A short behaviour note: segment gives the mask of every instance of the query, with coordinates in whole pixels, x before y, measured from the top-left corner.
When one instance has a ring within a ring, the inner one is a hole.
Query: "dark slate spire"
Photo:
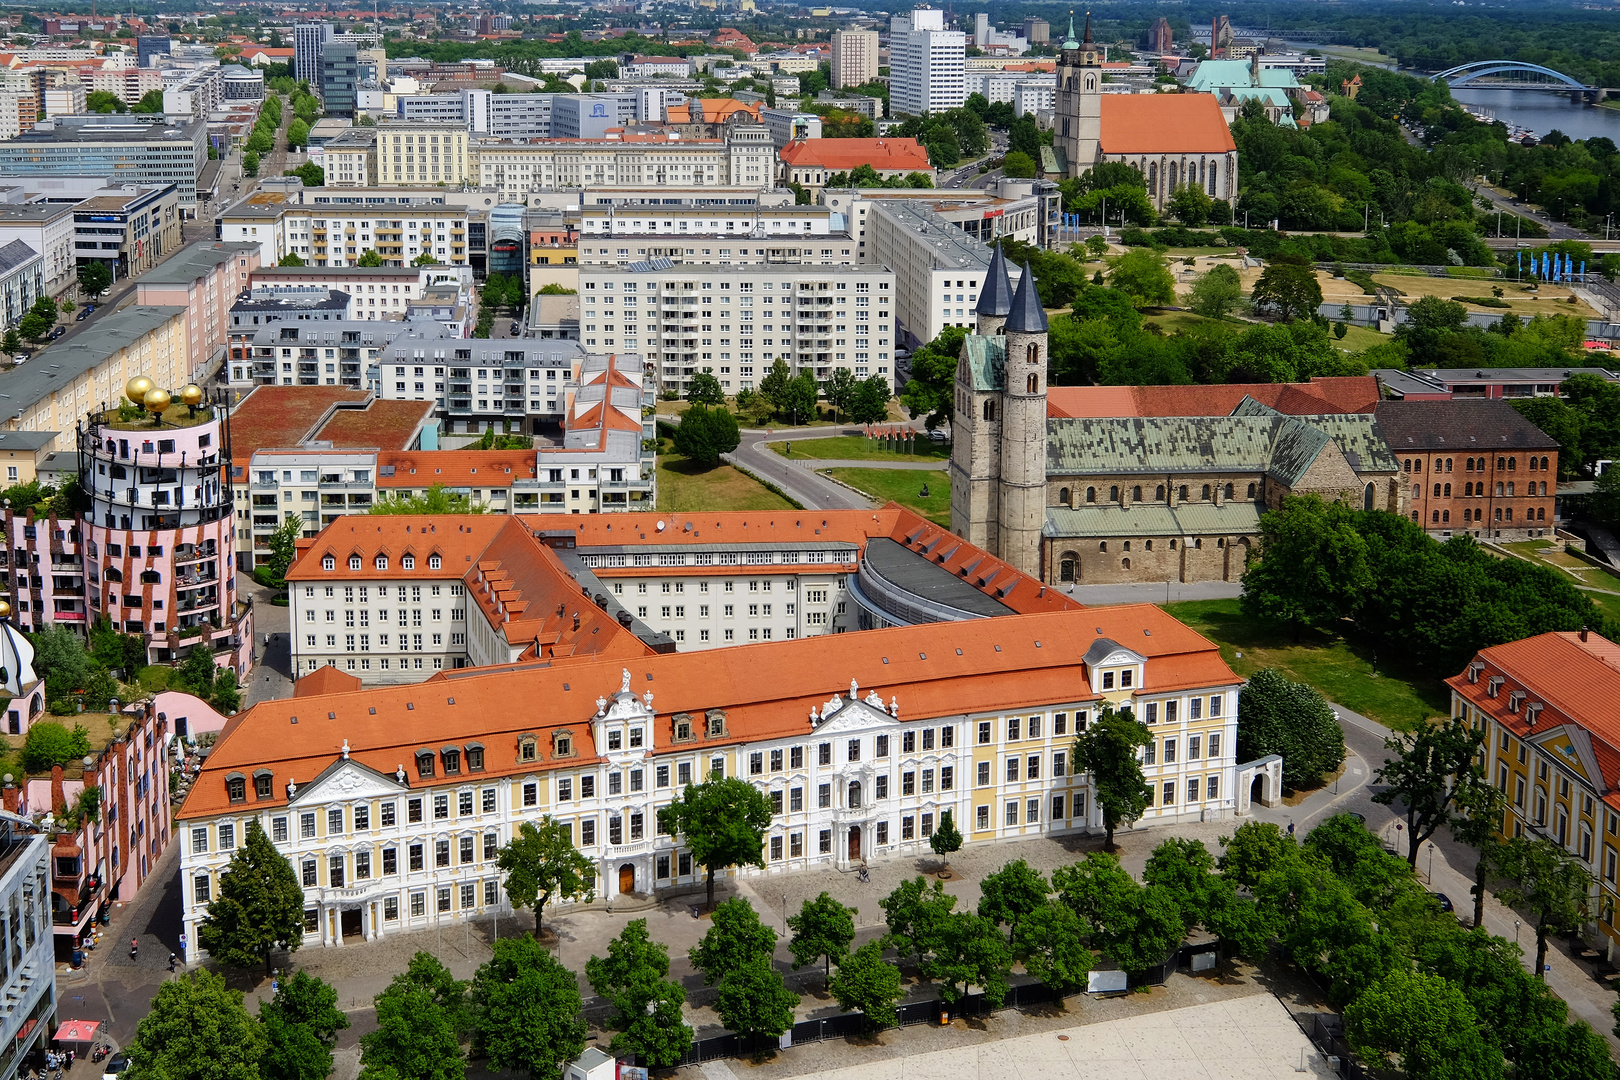
[[[1092,40],[1090,22],[1090,11],[1088,10],[1085,17],[1084,34],[1082,41],[1083,44],[1091,44]],[[1071,17],[1071,27],[1072,25],[1072,15]]]
[[[1005,328],[1006,332],[1048,333],[1048,321],[1038,295],[1032,270],[1026,260],[1020,281],[1012,301]]]
[[[998,317],[1005,316],[1013,309],[1013,291],[1002,251],[998,243],[994,248],[988,271],[975,308],[976,314]]]

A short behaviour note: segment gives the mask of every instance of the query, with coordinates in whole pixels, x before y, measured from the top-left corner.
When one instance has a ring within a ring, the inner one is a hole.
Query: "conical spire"
[[[1090,13],[1088,9],[1086,13],[1084,28],[1084,35],[1082,40],[1082,44],[1092,44],[1092,40],[1090,24]]]
[[[1074,26],[1074,14],[1071,8],[1068,33],[1066,38],[1061,47],[1064,49],[1074,49],[1079,47],[1079,44],[1075,37]]]
[[[1006,332],[1044,333],[1048,332],[1048,322],[1036,288],[1035,278],[1027,260],[1021,278],[1011,302],[1011,308],[1005,326]]]
[[[975,309],[975,314],[1004,318],[1013,308],[1013,291],[1002,250],[998,243],[993,249],[992,257]]]

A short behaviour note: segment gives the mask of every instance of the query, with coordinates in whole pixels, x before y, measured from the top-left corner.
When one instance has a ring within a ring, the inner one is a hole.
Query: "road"
[[[1005,133],[992,131],[992,143],[990,151],[987,156],[959,166],[952,170],[940,174],[939,187],[943,189],[969,187],[983,187],[982,179],[977,183],[974,178],[979,177],[979,168],[985,160],[997,158],[1006,153],[1007,137]],[[993,172],[986,175],[999,177],[999,172]]]
[[[1546,213],[1532,208],[1509,195],[1482,184],[1474,189],[1476,195],[1483,197],[1495,208],[1508,214],[1519,215],[1536,222],[1547,229],[1551,240],[1576,240],[1589,242],[1594,239],[1590,234],[1555,221]],[[1533,245],[1546,242],[1538,239],[1529,241]]]

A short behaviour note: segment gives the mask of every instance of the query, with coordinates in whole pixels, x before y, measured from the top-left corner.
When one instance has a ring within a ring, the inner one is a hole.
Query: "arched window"
[[[983,403],[982,411],[984,421],[991,422],[995,421],[995,404],[993,400],[986,399]]]
[[[1217,194],[1217,178],[1218,164],[1215,162],[1210,162],[1207,171],[1207,191],[1209,195],[1213,197]]]
[[[1375,485],[1369,483],[1365,486],[1363,502],[1363,510],[1370,511],[1374,508],[1375,494]]]
[[[1504,483],[1499,481],[1496,483],[1495,494],[1501,497],[1504,493]]]
[[[1124,551],[1129,552],[1131,549],[1131,542],[1127,540],[1128,541],[1124,541],[1123,548]]]
[[[1086,501],[1088,504],[1092,504],[1096,502],[1096,490],[1093,486],[1086,489]]]
[[[1064,552],[1060,560],[1060,582],[1074,582],[1078,580],[1078,569],[1079,565],[1078,554],[1074,552]]]
[[[1106,541],[1101,541],[1099,544],[1099,552],[1104,552],[1105,554],[1108,550],[1108,546]]]
[[[1444,485],[1444,496],[1448,498],[1452,495],[1451,485],[1449,483]]]
[[[1496,465],[1497,470],[1501,470],[1506,468],[1506,459],[1503,457],[1498,457]]]
[[[1411,495],[1412,499],[1416,500],[1421,498],[1421,485],[1412,485]]]
[[[1509,471],[1516,471],[1516,457],[1509,457],[1507,467]]]
[[[1224,492],[1224,497],[1227,499],[1233,499],[1235,492],[1234,484],[1229,483],[1225,485]]]
[[[1201,498],[1207,502],[1211,497],[1212,490],[1209,484],[1202,485]]]
[[[1442,523],[1449,523],[1449,510],[1445,510],[1447,511],[1442,511]]]
[[[1504,510],[1505,520],[1511,522],[1513,519],[1513,509],[1509,507]]]
[[[1039,375],[1032,373],[1027,376],[1027,393],[1031,394],[1035,394],[1039,393]]]
[[[1419,513],[1416,511],[1411,511],[1411,520],[1415,522],[1419,522]]]
[[[1217,540],[1217,549],[1224,549],[1225,545],[1224,537]]]
[[[1120,494],[1120,490],[1118,486],[1111,486],[1109,498],[1111,502],[1115,503],[1119,502]]]
[[[1059,501],[1061,505],[1067,506],[1069,502],[1070,493],[1068,488],[1061,488],[1059,494]]]
[[[1545,520],[1545,507],[1536,509],[1536,519],[1539,521]]]
[[[1465,497],[1471,497],[1473,493],[1473,484],[1471,482],[1464,484],[1464,493]]]
[[[1158,183],[1158,166],[1156,162],[1149,165],[1147,179],[1148,188],[1150,192],[1156,191]]]
[[[1176,550],[1178,545],[1178,541],[1172,538],[1169,545],[1171,550]]]
[[[115,567],[108,566],[104,572],[104,579],[108,582],[122,582],[122,575],[120,570]]]
[[[1257,497],[1258,487],[1256,483],[1252,482],[1248,484],[1247,493],[1247,497],[1252,499]],[[1369,484],[1369,491],[1371,487]]]
[[[1440,515],[1438,510],[1432,511],[1432,523],[1438,523]]]
[[[1183,502],[1187,501],[1188,497],[1188,487],[1185,485],[1180,485],[1177,493],[1178,501]]]
[[[1142,499],[1142,489],[1139,485],[1132,488],[1132,495],[1131,497],[1133,502],[1140,502]]]
[[[1544,471],[1548,470],[1549,466],[1549,458],[1544,455],[1541,459],[1541,463],[1540,468]]]
[[[1494,512],[1494,520],[1499,523],[1502,519],[1502,508],[1496,508]]]
[[[1437,483],[1433,485],[1433,496],[1437,498],[1441,496],[1441,485]]]
[[[1164,485],[1157,485],[1156,490],[1155,499],[1158,501],[1163,501],[1165,497],[1165,489]]]
[[[1026,359],[1028,364],[1035,364],[1039,363],[1039,347],[1037,343],[1031,342],[1026,346]]]
[[[1507,495],[1512,497],[1515,493],[1515,486],[1513,482],[1509,482],[1507,485]]]
[[[1539,489],[1538,494],[1542,496],[1547,496],[1547,483],[1543,480],[1539,485]]]
[[[1449,474],[1453,471],[1453,459],[1449,458],[1445,458],[1445,472]]]
[[[1123,558],[1121,564],[1123,569],[1128,570],[1131,568],[1131,562],[1129,558]]]
[[[1150,539],[1144,541],[1144,548],[1149,551],[1153,550],[1153,541]]]

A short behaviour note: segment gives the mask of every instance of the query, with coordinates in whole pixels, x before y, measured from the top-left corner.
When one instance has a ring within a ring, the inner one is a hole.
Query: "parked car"
[[[94,305],[87,305],[76,315],[76,321],[82,321],[92,313],[95,309]]]
[[[121,1073],[128,1069],[130,1059],[122,1051],[111,1056],[107,1061],[103,1073],[102,1080],[118,1080]]]
[[[1439,892],[1432,892],[1431,894],[1436,900],[1440,908],[1443,913],[1454,913],[1454,907],[1453,903],[1446,894]]]
[[[511,325],[510,330],[510,334],[515,337],[520,335],[521,331],[521,325],[515,321]]]
[[[66,327],[59,325],[52,329],[48,335],[48,340],[55,340],[64,334]]]
[[[940,429],[929,430],[927,434],[930,440],[937,443],[944,443],[949,441],[949,437],[946,432]]]

